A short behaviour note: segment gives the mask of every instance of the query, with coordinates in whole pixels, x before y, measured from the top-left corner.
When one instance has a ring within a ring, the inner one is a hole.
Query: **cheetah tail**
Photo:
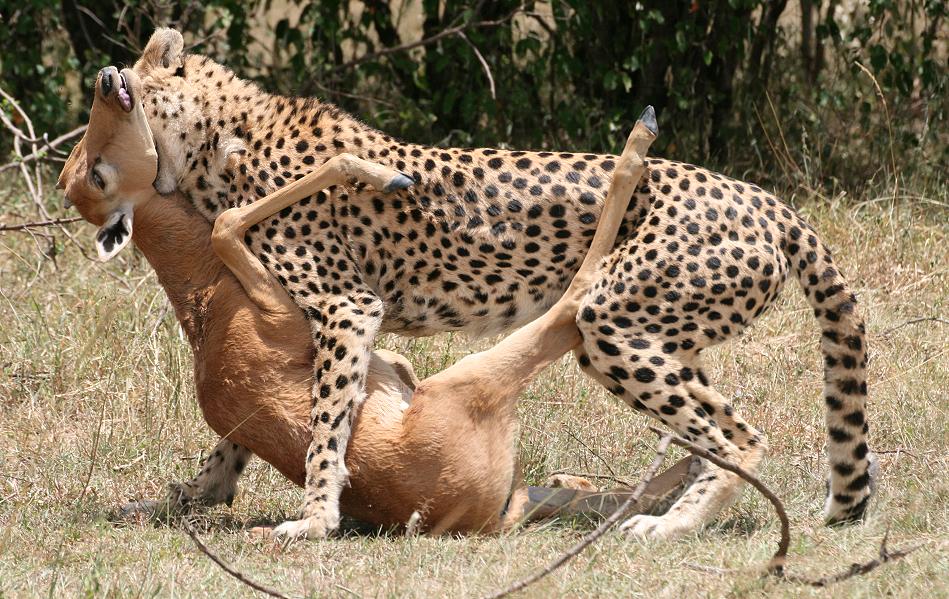
[[[821,328],[821,351],[824,359],[825,379],[826,424],[828,429],[828,452],[831,469],[824,511],[826,523],[831,525],[862,520],[872,493],[877,463],[867,444],[868,425],[865,413],[867,394],[867,348],[864,322],[858,310],[856,298],[833,261],[830,250],[820,241],[808,225],[799,221],[790,226],[784,252],[811,306]]]

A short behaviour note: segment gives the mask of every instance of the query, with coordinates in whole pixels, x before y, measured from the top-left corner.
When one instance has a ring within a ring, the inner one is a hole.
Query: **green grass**
[[[770,596],[949,597],[949,325],[925,322],[883,332],[915,316],[949,316],[949,211],[944,190],[930,200],[838,202],[798,197],[803,212],[831,246],[858,294],[869,326],[872,446],[880,452],[882,472],[877,500],[865,525],[831,531],[820,524],[826,470],[818,331],[800,292],[790,283],[779,305],[739,340],[708,354],[710,376],[751,422],[768,432],[772,450],[760,476],[785,500],[792,524],[791,572],[821,575],[873,557],[888,526],[892,547],[926,540],[925,549],[826,592],[763,579],[753,570],[773,552],[779,529],[766,501],[749,489],[708,529],[675,543],[640,543],[611,533],[563,569],[529,589],[524,596]],[[167,482],[191,477],[201,456],[216,442],[194,402],[190,354],[151,270],[139,253],[127,252],[106,267],[89,261],[58,232],[54,242],[17,231],[0,235],[0,596],[252,596],[251,592],[209,562],[178,527],[144,525],[116,526],[106,520],[107,511],[132,498],[159,496]],[[252,463],[233,508],[217,508],[208,513],[203,538],[217,552],[255,579],[294,595],[389,597],[479,596],[548,562],[590,529],[584,523],[552,522],[498,537],[417,538],[349,532],[339,539],[293,545],[286,553],[245,536],[246,523],[292,516],[301,494],[264,463]],[[651,459],[655,437],[644,428],[651,422],[610,398],[567,358],[545,372],[521,400],[521,454],[531,483],[556,470],[637,477]],[[416,341],[387,337],[380,343],[408,354],[425,375],[490,342],[443,336]],[[0,181],[4,199],[0,222],[17,222],[35,217],[20,189],[9,179]],[[92,226],[79,223],[69,227],[90,248]],[[53,260],[41,256],[52,246],[60,253]]]

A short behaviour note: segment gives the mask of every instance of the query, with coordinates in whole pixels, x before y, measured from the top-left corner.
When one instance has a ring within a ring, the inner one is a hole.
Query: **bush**
[[[938,46],[938,32],[946,20],[946,3],[939,0],[800,0],[799,23],[781,23],[788,0],[589,2],[582,0],[520,3],[514,0],[421,0],[420,36],[426,42],[410,51],[386,51],[403,44],[398,28],[405,13],[380,0],[364,0],[359,11],[347,0],[295,1],[286,10],[300,16],[281,18],[273,29],[272,48],[254,42],[264,12],[274,10],[269,1],[214,0],[171,5],[145,0],[99,0],[84,3],[96,20],[69,3],[31,0],[15,12],[0,8],[0,42],[7,48],[36,48],[35,38],[43,39],[43,62],[32,51],[7,54],[0,61],[3,87],[25,102],[43,129],[59,130],[84,117],[81,107],[68,106],[63,86],[69,73],[79,71],[86,91],[100,65],[131,62],[157,23],[177,26],[204,51],[275,92],[326,97],[395,135],[432,144],[483,145],[616,151],[626,128],[648,102],[657,107],[663,133],[656,151],[772,183],[779,177],[816,188],[859,187],[870,179],[896,176],[886,153],[901,157],[899,168],[945,169],[947,94],[946,48]],[[351,48],[359,48],[369,59],[354,61]]]

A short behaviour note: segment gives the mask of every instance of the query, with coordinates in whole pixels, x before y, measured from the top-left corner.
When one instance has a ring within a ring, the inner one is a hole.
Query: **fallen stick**
[[[902,558],[922,547],[924,543],[891,551],[887,547],[889,528],[882,540],[878,558],[868,562],[852,564],[848,570],[815,579],[808,578],[800,575],[789,575],[783,572],[790,540],[790,527],[786,511],[780,499],[754,475],[739,467],[678,436],[671,436],[672,443],[689,451],[693,454],[703,458],[726,470],[734,473],[748,482],[771,502],[781,522],[781,535],[778,548],[766,567],[767,574],[773,575],[785,581],[817,587],[825,587],[858,575],[867,573],[890,561]],[[665,434],[657,428],[649,427],[658,434]]]
[[[784,568],[790,540],[790,525],[783,503],[771,490],[754,475],[739,466],[733,464],[681,437],[666,433],[654,427],[648,427],[661,437],[656,457],[637,488],[627,501],[595,530],[540,571],[516,582],[503,590],[487,597],[496,599],[519,591],[548,575],[572,559],[609,530],[637,500],[664,460],[666,449],[670,443],[683,448],[693,454],[737,475],[747,482],[769,500],[778,516],[781,526],[781,533],[778,548],[766,566],[766,574],[787,582],[821,588],[867,573],[887,563],[904,557],[924,546],[925,542],[891,551],[887,546],[889,531],[884,535],[877,558],[864,563],[853,563],[847,570],[817,578],[785,573]],[[739,573],[739,570],[721,569],[688,563],[690,568],[717,573]]]
[[[198,548],[203,553],[213,562],[228,574],[243,584],[257,591],[279,599],[290,599],[289,597],[271,588],[256,582],[250,579],[242,573],[226,563],[219,557],[208,549],[198,537],[187,518],[182,518],[181,521],[187,533]]]
[[[781,524],[781,533],[777,550],[767,565],[767,573],[781,575],[790,543],[790,526],[786,511],[780,499],[754,475],[742,468],[729,462],[718,456],[676,435],[672,435],[670,440],[674,444],[687,450],[693,454],[737,475],[751,485],[770,501],[776,512]],[[666,433],[654,427],[648,427],[659,436]]]
[[[586,535],[577,543],[548,565],[535,573],[513,583],[504,589],[488,596],[488,599],[498,599],[519,591],[547,576],[574,558],[590,545],[610,530],[640,498],[649,483],[663,463],[668,446],[672,439],[672,435],[665,435],[660,439],[656,452],[656,457],[650,465],[642,479],[634,491],[619,508],[614,512],[595,529]]]
[[[900,559],[923,547],[926,543],[920,543],[908,547],[890,551],[887,546],[889,531],[889,526],[881,542],[878,558],[862,563],[853,563],[847,570],[815,579],[811,579],[800,575],[784,575],[783,579],[789,582],[820,588],[826,587],[859,575],[865,574],[888,562]]]

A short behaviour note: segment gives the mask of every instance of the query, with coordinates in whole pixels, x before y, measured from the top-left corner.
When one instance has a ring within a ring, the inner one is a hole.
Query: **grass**
[[[949,397],[949,326],[931,320],[885,332],[914,317],[949,316],[949,228],[944,190],[929,203],[912,200],[841,202],[792,197],[830,245],[857,292],[869,323],[872,440],[883,467],[877,498],[867,524],[833,531],[821,525],[820,514],[826,470],[818,331],[802,296],[792,283],[777,306],[741,339],[708,353],[709,375],[750,421],[768,433],[772,450],[760,476],[784,499],[792,522],[791,572],[821,575],[873,557],[887,527],[893,547],[924,540],[928,546],[907,558],[824,591],[762,579],[752,570],[773,552],[779,529],[765,499],[748,490],[706,530],[673,543],[640,543],[612,533],[561,570],[527,590],[523,596],[748,596],[949,597]],[[54,241],[20,232],[0,232],[0,596],[253,596],[251,591],[223,573],[196,550],[182,530],[167,526],[115,526],[106,520],[107,511],[132,498],[158,496],[167,482],[188,478],[215,441],[194,402],[190,354],[151,270],[139,253],[127,252],[106,267],[89,261],[59,233]],[[264,463],[252,463],[233,507],[209,511],[203,538],[218,553],[252,577],[292,595],[387,597],[480,596],[543,565],[590,529],[584,522],[553,522],[498,537],[410,538],[349,530],[342,538],[294,545],[286,553],[247,537],[241,530],[248,522],[292,516],[301,494]],[[521,401],[521,451],[531,483],[558,469],[635,478],[652,458],[653,435],[644,430],[649,421],[609,397],[567,358],[543,374]],[[387,337],[380,343],[407,353],[425,375],[490,342],[443,336],[413,341]],[[34,217],[22,191],[6,178],[0,223],[20,222]],[[90,247],[91,225],[69,226]]]

